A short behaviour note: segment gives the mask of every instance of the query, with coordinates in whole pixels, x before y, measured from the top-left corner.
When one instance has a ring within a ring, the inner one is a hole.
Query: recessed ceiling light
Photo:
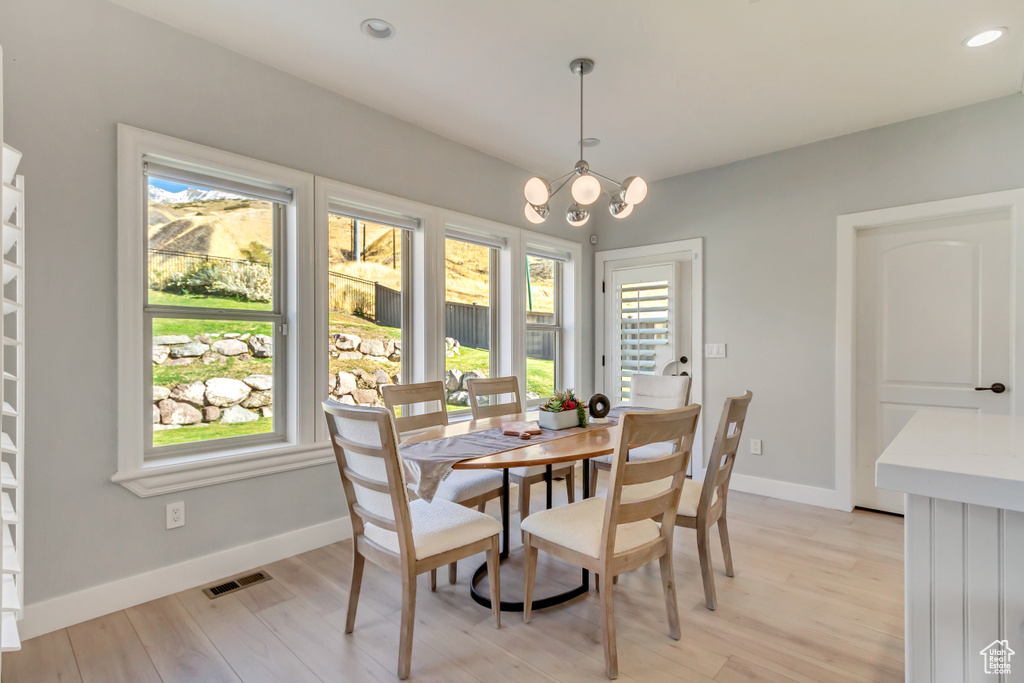
[[[588,148],[592,148],[597,146],[601,143],[600,139],[592,137],[582,139],[582,146]]]
[[[388,22],[381,19],[372,18],[366,20],[361,23],[361,29],[364,34],[376,39],[387,39],[393,36],[395,32],[394,27]]]
[[[1005,27],[997,27],[982,31],[965,40],[963,44],[967,47],[980,47],[992,43],[1005,35],[1009,30]]]

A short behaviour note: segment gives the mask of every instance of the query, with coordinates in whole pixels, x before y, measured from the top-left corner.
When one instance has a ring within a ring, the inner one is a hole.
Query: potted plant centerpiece
[[[587,405],[576,398],[571,388],[563,392],[556,392],[540,409],[538,420],[539,425],[543,428],[557,430],[580,426],[587,426]]]

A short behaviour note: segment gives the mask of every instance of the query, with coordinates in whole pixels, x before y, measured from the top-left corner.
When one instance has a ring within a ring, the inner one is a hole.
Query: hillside
[[[148,219],[149,248],[170,250],[235,259],[249,258],[247,251],[255,241],[269,250],[272,244],[273,224],[270,202],[215,196],[186,202],[167,203],[154,199],[149,202]],[[396,290],[401,290],[402,243],[400,230],[381,225],[363,224],[365,248],[362,262],[353,262],[352,221],[347,217],[331,216],[329,223],[328,258],[330,271],[377,282]],[[452,240],[446,240],[446,301],[482,305],[489,305],[489,252],[487,248]],[[551,261],[531,259],[530,270],[534,310],[550,311],[553,289]]]
[[[236,259],[247,258],[244,250],[256,241],[268,249],[272,246],[273,223],[270,202],[232,198],[203,200],[184,203],[167,204],[151,201],[148,208],[148,235],[150,248],[171,250]]]

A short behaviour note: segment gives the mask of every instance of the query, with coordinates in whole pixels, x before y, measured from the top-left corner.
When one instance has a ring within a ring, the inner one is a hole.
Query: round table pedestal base
[[[583,570],[582,584],[570,590],[547,597],[534,599],[532,609],[537,610],[561,604],[585,594],[589,591],[589,570]],[[488,596],[480,593],[477,588],[478,584],[487,574],[487,566],[486,562],[478,567],[474,573],[471,582],[471,595],[473,600],[479,604],[490,609],[493,603]],[[504,612],[524,612],[524,603],[520,601],[508,601],[502,600],[500,604],[500,610]]]

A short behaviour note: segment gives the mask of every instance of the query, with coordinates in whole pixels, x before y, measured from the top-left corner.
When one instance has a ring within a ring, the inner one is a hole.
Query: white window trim
[[[118,377],[118,468],[112,479],[142,497],[146,497],[331,461],[331,449],[314,441],[313,336],[307,331],[313,328],[313,282],[297,274],[313,272],[312,233],[301,227],[312,223],[314,177],[309,174],[120,124],[118,128],[118,345],[120,363]],[[294,199],[286,209],[288,224],[294,227],[283,234],[289,259],[284,310],[290,333],[285,339],[288,346],[285,393],[293,399],[280,414],[287,422],[281,441],[241,446],[167,458],[145,458],[145,421],[151,419],[151,401],[144,385],[146,364],[151,361],[144,347],[147,336],[143,324],[146,271],[143,255],[146,245],[143,222],[147,192],[142,159],[147,153],[194,163],[245,176],[262,178],[293,189]]]

